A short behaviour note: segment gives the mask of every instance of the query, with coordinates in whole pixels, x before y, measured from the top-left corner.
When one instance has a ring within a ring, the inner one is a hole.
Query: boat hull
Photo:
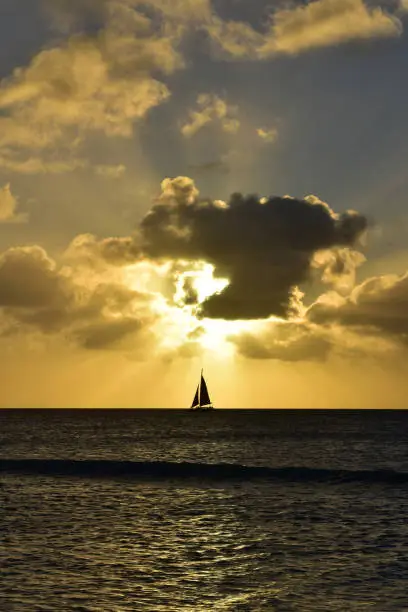
[[[214,407],[212,406],[210,407],[197,407],[191,408],[188,410],[192,411],[199,412],[213,411],[214,409]]]

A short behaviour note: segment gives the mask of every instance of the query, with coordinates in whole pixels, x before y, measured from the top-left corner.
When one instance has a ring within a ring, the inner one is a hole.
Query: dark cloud
[[[332,347],[332,343],[328,337],[321,334],[302,323],[271,323],[262,332],[254,333],[245,332],[230,338],[241,355],[250,359],[260,359],[277,360],[293,362],[300,361],[320,361],[326,359]]]
[[[57,273],[55,264],[41,247],[37,246],[11,248],[0,256],[0,307],[23,308],[39,308],[53,306],[62,306],[68,303],[69,299],[66,280]]]
[[[376,330],[399,337],[403,341],[408,341],[408,273],[401,276],[393,275],[370,278],[354,289],[350,296],[344,299],[334,293],[321,298],[308,309],[307,316],[309,320],[321,324],[334,322],[342,325],[356,327],[365,332]]]
[[[78,342],[85,348],[98,348],[111,347],[122,342],[127,335],[134,335],[151,324],[154,318],[149,309],[150,296],[134,291],[118,282],[105,281],[101,277],[95,283],[95,278],[78,279],[78,271],[67,267],[59,269],[43,249],[37,246],[13,248],[0,255],[0,310],[11,323],[2,330],[3,335],[18,332],[22,326],[29,326],[45,333],[59,333]]]
[[[122,347],[122,342],[130,336],[140,331],[143,327],[143,323],[133,318],[123,318],[115,320],[103,320],[97,323],[91,323],[74,331],[75,338],[79,341],[80,345],[87,349],[91,349],[95,350],[109,348]]]
[[[293,288],[309,279],[312,266],[312,258],[317,251],[337,247],[352,247],[367,227],[366,218],[352,210],[336,216],[327,204],[312,196],[304,200],[286,197],[260,198],[256,195],[244,196],[238,193],[232,195],[227,205],[221,201],[199,200],[197,191],[192,180],[184,176],[172,180],[168,179],[162,183],[163,193],[159,201],[143,219],[140,230],[145,254],[153,258],[203,260],[215,266],[216,276],[229,278],[230,283],[220,294],[211,296],[202,304],[201,313],[207,317],[230,319],[257,319],[275,315],[285,317],[291,312]]]

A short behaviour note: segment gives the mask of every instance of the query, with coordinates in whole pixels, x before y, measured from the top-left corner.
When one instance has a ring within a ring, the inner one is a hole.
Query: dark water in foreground
[[[358,411],[221,411],[210,414],[175,411],[0,411],[0,529],[0,608],[1,612],[90,610],[95,612],[148,611],[366,611],[408,611],[408,412]]]

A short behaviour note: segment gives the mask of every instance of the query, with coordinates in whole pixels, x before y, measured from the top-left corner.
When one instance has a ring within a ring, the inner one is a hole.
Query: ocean
[[[219,410],[209,413],[163,410],[4,410],[0,412],[0,542],[0,611],[5,612],[117,612],[308,611],[408,611],[408,411]]]

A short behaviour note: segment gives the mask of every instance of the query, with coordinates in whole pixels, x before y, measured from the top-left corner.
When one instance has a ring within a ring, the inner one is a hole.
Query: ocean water
[[[0,411],[0,575],[0,608],[1,612],[80,611],[105,612],[140,611],[153,612],[222,611],[408,611],[408,411],[215,411],[211,413],[191,413],[187,411],[5,411]]]

